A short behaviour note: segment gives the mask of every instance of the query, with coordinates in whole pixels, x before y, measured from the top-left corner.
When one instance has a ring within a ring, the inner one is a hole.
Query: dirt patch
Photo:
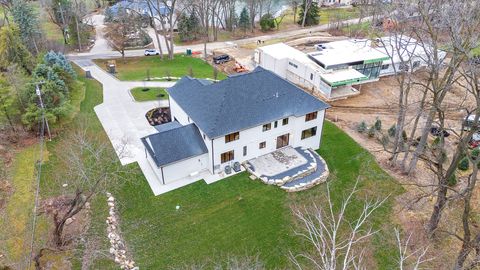
[[[387,129],[396,123],[396,116],[398,109],[397,100],[399,87],[395,77],[391,76],[382,78],[377,82],[365,84],[360,87],[361,94],[347,99],[330,102],[332,107],[327,114],[327,118],[331,120],[373,155],[382,168],[395,178],[404,188],[406,192],[396,198],[394,221],[399,224],[406,235],[411,235],[410,245],[412,249],[429,246],[428,256],[436,259],[428,265],[433,269],[451,269],[461,242],[445,233],[439,232],[433,242],[426,234],[425,226],[429,219],[435,200],[432,187],[427,186],[434,184],[435,180],[427,164],[419,161],[415,174],[411,176],[404,175],[399,169],[391,166],[389,160],[390,154],[386,152],[381,142],[381,135],[370,137],[366,134],[357,132],[357,125],[364,120],[370,128],[378,118],[382,121],[383,134],[387,133]],[[446,127],[459,132],[465,112],[460,111],[458,107],[475,107],[474,101],[466,99],[466,92],[459,87],[455,87],[446,95],[445,104]],[[444,212],[440,226],[440,231],[445,230],[461,233],[460,217],[463,206],[462,201],[451,201],[449,207]],[[418,105],[423,93],[418,89],[413,88],[410,97],[410,106],[408,110],[406,131],[409,136],[415,114],[418,112]],[[447,153],[449,148],[455,147],[455,143],[451,137],[446,139]],[[460,188],[465,184],[460,177],[456,187]],[[423,126],[425,120],[424,113],[420,119],[419,126]],[[480,191],[477,191],[475,198],[476,202],[480,199]],[[434,137],[429,135],[429,143],[433,141]],[[416,75],[419,79],[423,76],[421,72]],[[478,208],[479,203],[473,203]]]
[[[84,209],[67,221],[64,230],[64,239],[67,241],[65,242],[74,244],[76,239],[80,236],[84,234],[87,230],[90,224],[90,205],[91,204],[87,203]],[[43,200],[40,204],[39,213],[48,215],[53,220],[55,213],[59,213],[59,216],[61,216],[67,212],[72,198],[69,196],[61,195],[63,196],[54,197]],[[65,247],[68,248],[69,246]]]

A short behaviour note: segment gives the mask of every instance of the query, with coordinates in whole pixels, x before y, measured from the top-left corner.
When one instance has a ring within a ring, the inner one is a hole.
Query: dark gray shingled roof
[[[169,125],[164,131],[141,138],[141,140],[158,167],[203,154],[208,152],[203,140],[198,129],[193,123],[185,126],[172,127],[177,124],[168,124]],[[168,128],[173,127],[172,129],[168,129]]]
[[[174,86],[166,90],[169,94],[209,138],[217,138],[235,132],[291,116],[301,116],[311,112],[327,109],[329,105],[307,93],[301,89],[270,71],[258,67],[249,73],[233,76],[217,83],[206,85],[198,80],[188,77],[184,77]]]

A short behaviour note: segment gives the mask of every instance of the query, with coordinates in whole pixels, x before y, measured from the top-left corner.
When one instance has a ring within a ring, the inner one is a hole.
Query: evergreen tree
[[[303,21],[304,16],[306,16],[305,19],[305,26],[307,26],[318,25],[320,17],[319,13],[320,11],[317,3],[315,2],[311,3],[308,9],[307,10],[306,15],[305,12],[306,0],[304,0],[302,5],[300,7],[299,21],[297,23],[301,25]]]
[[[13,117],[19,113],[18,107],[15,105],[17,105],[15,101],[15,96],[10,86],[3,77],[0,77],[0,115],[3,115],[7,120],[13,131],[15,132],[15,126]]]
[[[250,25],[250,18],[246,7],[244,7],[241,12],[240,15],[239,22],[239,26],[246,34],[246,32]]]
[[[183,41],[187,41],[191,40],[190,23],[189,17],[188,17],[184,14],[182,14],[178,20],[177,26],[180,39]]]
[[[189,25],[192,36],[193,40],[197,39],[200,33],[200,20],[197,16],[195,10],[193,10],[189,17]]]
[[[35,65],[34,60],[31,54],[25,46],[22,41],[18,27],[14,25],[5,26],[0,29],[0,70],[6,70],[10,65],[16,64],[23,69],[29,73],[31,73]]]
[[[268,31],[275,28],[275,20],[271,14],[267,13],[262,16],[260,20],[260,25],[263,32]]]
[[[76,75],[72,67],[63,54],[57,53],[51,51],[45,55],[42,62],[38,64],[33,72],[33,82],[37,82],[41,81],[45,83],[41,84],[42,98],[45,108],[45,114],[49,122],[53,124],[58,122],[63,119],[68,119],[73,112],[73,108],[70,102],[70,89],[74,86]],[[41,119],[42,111],[38,106],[38,97],[35,91],[35,84],[33,83],[27,90],[25,99],[28,103],[26,111],[22,118],[24,123],[32,127]]]
[[[32,5],[28,3],[23,0],[15,0],[12,9],[12,15],[15,23],[18,25],[22,39],[29,49],[34,51],[37,55],[39,52],[39,46],[38,41],[41,37],[40,24],[38,18],[38,16],[35,12]]]

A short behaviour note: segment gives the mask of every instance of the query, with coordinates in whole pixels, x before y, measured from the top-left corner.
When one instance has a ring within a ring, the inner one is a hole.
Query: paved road
[[[285,38],[317,32],[321,31],[325,31],[328,29],[328,25],[321,25],[302,29],[278,32],[270,34],[249,38],[225,42],[212,42],[207,44],[207,50],[209,51],[231,47],[255,42],[258,40],[268,40],[281,38]],[[72,53],[67,56],[72,60],[89,59],[106,59],[117,58],[122,56],[117,52],[110,49],[102,51],[97,50],[84,53]],[[197,45],[181,46],[175,46],[174,51],[177,53],[185,52],[188,47],[194,51],[203,51],[203,44],[195,44]],[[128,50],[125,54],[126,57],[144,56],[144,50]],[[358,22],[358,19],[345,20],[344,23],[352,24]],[[364,18],[363,21],[367,21],[372,18]]]

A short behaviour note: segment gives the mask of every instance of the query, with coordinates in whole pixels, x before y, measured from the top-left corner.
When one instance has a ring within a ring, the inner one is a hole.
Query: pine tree
[[[39,21],[38,16],[35,12],[31,4],[27,3],[23,0],[15,0],[12,9],[12,14],[14,21],[19,27],[21,36],[24,42],[30,50],[33,50],[36,54],[40,53],[38,41],[41,38],[42,34],[40,29],[40,25]]]
[[[13,131],[15,132],[14,115],[18,114],[19,111],[16,105],[15,98],[15,96],[12,90],[11,91],[11,86],[3,79],[5,78],[0,77],[0,115],[3,115],[7,120]]]
[[[239,22],[239,26],[246,34],[246,32],[250,25],[250,18],[246,7],[244,7],[241,12],[240,15]]]
[[[184,14],[182,14],[178,20],[177,26],[180,39],[183,41],[187,41],[191,40],[190,22],[188,17]]]
[[[305,2],[309,0],[304,0],[302,5],[300,7],[300,11],[298,24],[302,25],[303,19],[305,15],[305,26],[307,26],[318,25],[320,17],[319,13],[320,11],[317,3],[315,2],[311,3],[308,8],[306,14],[305,13],[305,8],[307,4],[308,3]]]
[[[200,20],[197,16],[195,10],[193,10],[189,18],[189,25],[192,37],[194,40],[198,38],[198,36],[200,33]]]

